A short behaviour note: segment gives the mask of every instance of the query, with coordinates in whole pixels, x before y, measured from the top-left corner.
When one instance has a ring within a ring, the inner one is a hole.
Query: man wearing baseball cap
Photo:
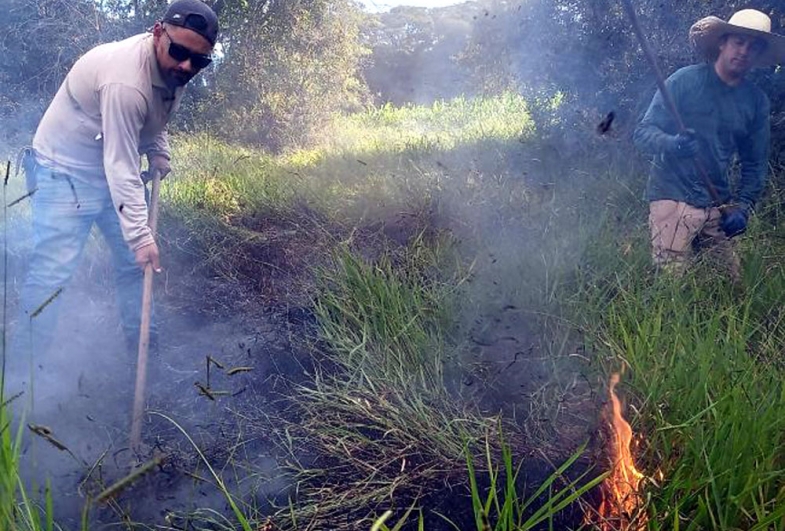
[[[739,280],[740,266],[731,239],[745,231],[749,217],[764,188],[767,173],[770,132],[769,116],[770,106],[767,96],[745,77],[754,67],[767,67],[785,62],[785,38],[772,33],[770,18],[759,10],[747,9],[736,12],[727,22],[713,16],[699,20],[690,28],[690,41],[707,62],[681,68],[669,77],[665,84],[687,129],[680,130],[661,93],[657,92],[634,134],[635,145],[642,151],[654,157],[646,192],[650,205],[649,219],[653,260],[658,265],[679,275],[684,271],[694,250],[705,249],[713,254],[732,279]],[[731,182],[730,167],[736,157],[740,163],[740,174],[737,183]]]
[[[175,0],[151,31],[117,42],[100,45],[87,52],[72,67],[39,124],[26,165],[29,186],[36,189],[31,201],[34,244],[28,274],[20,298],[21,312],[20,329],[15,336],[17,344],[12,354],[23,359],[35,354],[37,365],[50,346],[57,316],[58,292],[69,283],[93,225],[99,228],[113,256],[121,320],[130,349],[139,338],[143,268],[148,264],[160,272],[158,247],[149,227],[144,184],[140,175],[142,156],[147,159],[150,174],[157,172],[162,177],[170,172],[170,155],[166,126],[181,101],[184,86],[201,70],[209,66],[218,31],[218,20],[212,9],[199,0]],[[31,324],[35,321],[32,332],[24,328]]]

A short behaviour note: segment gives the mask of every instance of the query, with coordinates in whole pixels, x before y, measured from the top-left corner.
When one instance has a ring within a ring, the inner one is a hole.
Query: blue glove
[[[666,140],[665,151],[674,156],[685,158],[690,158],[695,156],[700,150],[700,142],[697,133],[691,129],[688,129],[675,135],[670,135]]]
[[[728,238],[730,238],[742,234],[746,230],[748,219],[748,213],[745,208],[737,207],[731,207],[726,209],[722,212],[721,223],[721,228]]]

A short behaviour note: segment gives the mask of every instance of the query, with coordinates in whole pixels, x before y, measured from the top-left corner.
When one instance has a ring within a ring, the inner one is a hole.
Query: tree
[[[369,87],[379,103],[415,103],[428,104],[435,100],[458,96],[468,90],[466,74],[456,59],[466,46],[472,26],[472,14],[479,9],[471,3],[439,9],[431,9],[412,7],[398,7],[388,12],[369,18],[369,23],[363,28],[364,39],[373,49],[372,60],[365,66],[363,74]]]
[[[488,0],[484,5],[493,16],[480,18],[474,26],[470,44],[461,59],[464,67],[470,71],[475,85],[493,93],[512,86],[529,96],[538,119],[542,134],[561,144],[587,143],[586,132],[594,129],[595,122],[610,111],[614,111],[617,118],[615,125],[628,133],[632,129],[656,90],[655,78],[618,0],[534,0],[524,3],[501,0]],[[688,42],[688,30],[695,21],[710,14],[726,19],[739,8],[756,8],[771,15],[776,30],[782,31],[785,13],[782,3],[776,0],[730,1],[682,1],[641,0],[634,2],[638,16],[663,72],[668,75],[679,67],[702,60],[693,51]],[[771,68],[756,70],[752,78],[769,94],[772,102],[774,122],[785,122],[785,72]],[[774,145],[785,147],[785,133],[774,127]],[[551,104],[557,95],[561,98],[560,113],[554,121]],[[785,158],[781,149],[774,149],[774,155]],[[577,131],[580,138],[571,143]]]
[[[94,3],[86,0],[3,0],[0,10],[0,94],[0,115],[5,126],[0,136],[19,136],[25,139],[30,136],[46,105],[56,91],[69,68],[80,55],[102,39],[108,30],[106,19]]]
[[[351,0],[228,0],[221,4],[221,14],[226,26],[222,39],[223,55],[209,81],[212,91],[194,107],[206,118],[206,125],[226,138],[246,143],[260,144],[274,150],[306,144],[316,139],[333,113],[358,108],[366,101],[366,90],[358,75],[359,62],[367,52],[359,43],[359,26],[363,15],[357,4]]]

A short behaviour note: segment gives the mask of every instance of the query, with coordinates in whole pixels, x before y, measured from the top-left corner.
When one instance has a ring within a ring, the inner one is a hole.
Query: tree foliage
[[[245,143],[262,144],[274,150],[305,144],[315,139],[332,113],[359,108],[365,101],[366,90],[357,70],[366,51],[358,39],[362,13],[352,0],[227,0],[221,8],[226,30],[222,39],[224,55],[210,81],[210,92],[195,107],[210,128],[226,138]]]
[[[459,95],[499,94],[512,90],[525,94],[543,135],[562,145],[580,146],[599,119],[612,110],[617,116],[614,128],[629,132],[655,91],[655,79],[618,0],[477,0],[440,9],[401,7],[373,15],[363,12],[356,0],[212,0],[223,27],[217,61],[191,85],[174,127],[183,130],[208,130],[229,140],[266,146],[274,151],[315,141],[333,113],[361,108],[373,98],[378,103],[426,103]],[[168,0],[1,0],[0,5],[0,110],[5,126],[3,136],[17,131],[30,136],[38,118],[76,58],[93,45],[144,31],[164,12]],[[738,8],[755,7],[772,15],[775,31],[785,32],[785,8],[780,0],[695,0],[683,1],[640,0],[633,2],[664,73],[698,60],[687,42],[687,30],[694,21],[711,13],[726,19]],[[766,69],[754,72],[755,81],[769,94],[773,105],[774,155],[785,152],[785,70]],[[553,119],[554,100],[561,112]]]
[[[105,17],[93,2],[82,0],[2,0],[0,11],[0,114],[4,119],[4,135],[23,134],[37,121],[50,97],[58,88],[66,72],[79,56],[99,41],[108,38],[112,33],[113,28],[107,24]]]
[[[473,25],[473,21],[481,11],[480,5],[468,4],[436,9],[402,6],[368,19],[363,31],[363,38],[373,50],[372,59],[363,71],[369,89],[381,103],[392,103],[398,105],[406,103],[429,103],[435,100],[452,98],[462,94],[471,94],[475,90],[468,84],[470,80],[459,63],[459,57],[466,49]]]
[[[511,86],[527,95],[533,103],[541,102],[542,117],[538,120],[545,133],[549,133],[559,142],[568,142],[574,134],[592,130],[600,118],[612,110],[617,116],[616,125],[626,132],[632,129],[656,90],[656,77],[645,57],[619,0],[531,0],[524,4],[502,0],[488,0],[487,9],[496,16],[479,18],[474,26],[471,41],[462,62],[476,87],[495,92]],[[775,31],[782,33],[785,22],[785,5],[776,0],[731,1],[708,0],[680,2],[674,1],[645,0],[634,2],[637,14],[651,47],[655,50],[660,68],[666,76],[680,67],[703,60],[695,54],[688,42],[688,29],[695,21],[711,14],[727,19],[738,9],[755,8],[771,15]],[[785,124],[785,73],[782,68],[755,70],[752,77],[769,95],[773,105],[775,154],[785,153],[785,132],[775,124]],[[561,114],[558,120],[549,122],[543,117],[552,115],[551,104],[555,95],[561,97]]]

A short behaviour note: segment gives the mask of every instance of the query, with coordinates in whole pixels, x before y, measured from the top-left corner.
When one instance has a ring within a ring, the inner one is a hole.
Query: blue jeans
[[[61,297],[51,298],[60,291],[65,290],[76,268],[93,225],[97,225],[112,253],[119,310],[128,345],[132,347],[138,341],[140,325],[143,275],[123,237],[118,218],[107,187],[94,187],[69,176],[38,165],[34,170],[37,190],[32,197],[33,230],[34,246],[25,283],[20,296],[20,317],[12,355],[40,359],[45,356],[51,345],[58,317]],[[155,336],[151,323],[151,339]]]

